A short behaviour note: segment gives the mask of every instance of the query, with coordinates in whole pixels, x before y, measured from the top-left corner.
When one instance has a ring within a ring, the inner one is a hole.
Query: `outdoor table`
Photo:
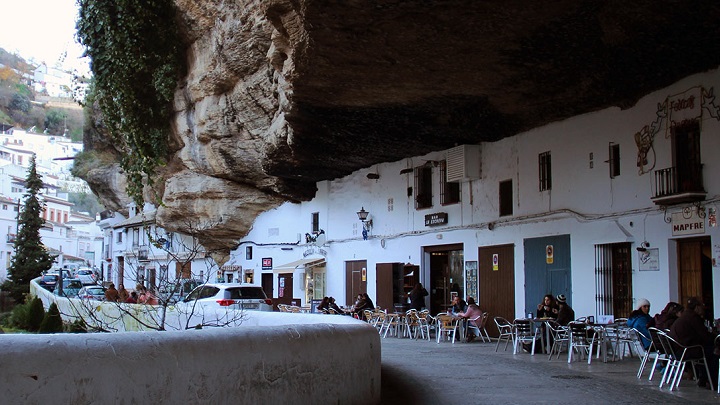
[[[541,318],[531,318],[529,319],[533,325],[533,327],[537,329],[537,328],[544,329],[544,333],[540,333],[541,341],[541,346],[544,353],[549,353],[550,349],[549,344],[550,346],[550,331],[545,322],[552,320],[555,320],[555,318],[547,317]],[[533,356],[536,353],[532,353]]]

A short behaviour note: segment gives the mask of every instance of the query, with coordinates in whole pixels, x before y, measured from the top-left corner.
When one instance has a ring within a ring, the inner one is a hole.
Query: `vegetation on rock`
[[[143,185],[152,186],[156,169],[166,162],[172,110],[172,102],[177,81],[181,74],[182,48],[177,30],[175,5],[172,0],[121,0],[109,2],[100,0],[79,0],[80,12],[77,24],[78,38],[92,61],[91,67],[94,77],[94,96],[103,114],[103,123],[112,136],[119,150],[123,152],[120,163],[128,179],[128,193],[139,207],[143,206]]]

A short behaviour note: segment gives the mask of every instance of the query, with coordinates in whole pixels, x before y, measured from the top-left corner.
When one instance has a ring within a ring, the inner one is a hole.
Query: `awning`
[[[296,268],[303,266],[306,268],[311,267],[315,267],[321,265],[325,263],[325,258],[307,258],[298,260],[278,266],[273,268],[273,273],[278,274],[293,273]]]

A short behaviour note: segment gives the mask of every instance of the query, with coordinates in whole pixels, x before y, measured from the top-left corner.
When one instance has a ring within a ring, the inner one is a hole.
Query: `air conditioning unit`
[[[448,150],[446,158],[447,166],[446,172],[447,182],[464,182],[479,179],[481,174],[481,145],[461,145]]]

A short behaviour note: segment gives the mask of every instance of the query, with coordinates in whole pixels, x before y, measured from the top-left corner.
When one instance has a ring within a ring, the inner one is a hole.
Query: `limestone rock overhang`
[[[226,251],[248,232],[256,216],[286,201],[307,201],[314,197],[318,181],[340,178],[362,168],[464,144],[490,142],[569,117],[611,107],[629,108],[645,95],[693,74],[718,68],[720,60],[720,1],[704,0],[692,2],[664,1],[463,1],[346,0],[337,2],[304,0],[251,0],[234,2],[175,0],[187,53],[187,72],[176,93],[170,157],[155,191],[167,203],[158,209],[158,224],[180,232],[188,218],[213,225],[203,232],[206,245]],[[125,184],[115,165],[111,170],[99,168],[87,175],[94,191],[115,210],[125,202],[117,188]],[[86,149],[112,150],[112,142],[86,139]]]

